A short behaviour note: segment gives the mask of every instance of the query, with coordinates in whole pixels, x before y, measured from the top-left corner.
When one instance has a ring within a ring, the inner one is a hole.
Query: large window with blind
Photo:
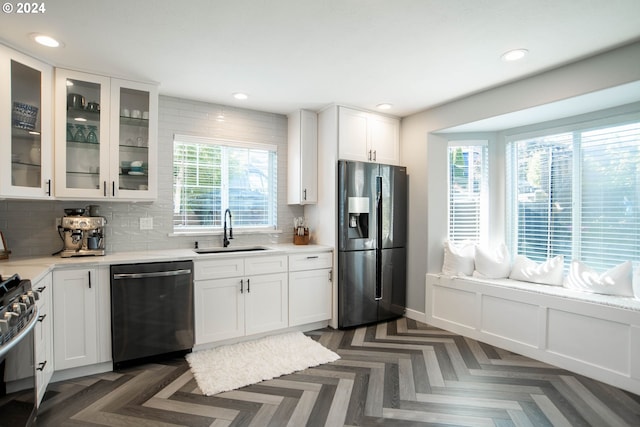
[[[450,141],[448,147],[449,173],[448,186],[449,190],[448,209],[448,240],[453,242],[471,241],[479,244],[486,238],[488,219],[487,187],[488,179],[488,141]]]
[[[207,232],[222,228],[226,209],[231,210],[233,228],[275,228],[277,224],[277,151],[275,146],[266,144],[236,142],[182,135],[175,135],[174,140],[173,165],[174,165],[173,188],[174,211],[173,224],[174,232]]]
[[[604,270],[628,260],[640,261],[640,149],[640,115],[597,126],[578,126],[558,132],[543,132],[534,136],[513,138],[507,143],[508,211],[511,246],[520,254],[538,261],[565,254],[565,262],[580,260],[594,268]]]

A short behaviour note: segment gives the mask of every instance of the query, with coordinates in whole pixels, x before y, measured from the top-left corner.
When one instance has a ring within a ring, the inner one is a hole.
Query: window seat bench
[[[440,274],[426,274],[426,322],[434,326],[581,374],[640,395],[640,299],[587,293],[556,286],[542,285],[508,279],[482,279],[464,276],[448,276]]]

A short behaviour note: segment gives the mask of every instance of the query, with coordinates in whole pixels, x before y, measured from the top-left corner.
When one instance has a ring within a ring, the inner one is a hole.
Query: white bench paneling
[[[449,322],[452,322],[464,327],[471,328],[475,328],[476,322],[476,297],[475,293],[463,291],[463,290],[448,288],[439,288],[434,290],[433,297],[433,315]]]
[[[549,310],[548,319],[548,351],[570,359],[587,363],[606,370],[610,370],[623,375],[630,375],[629,355],[630,343],[630,325],[559,310]]]
[[[482,280],[475,278],[442,276],[438,274],[426,274],[426,319],[429,324],[530,357],[627,390],[640,395],[640,301],[630,298],[593,295],[558,287],[539,285],[505,279],[495,280]]]
[[[539,342],[538,331],[538,316],[539,306],[520,302],[491,296],[482,296],[481,323],[481,331],[485,333],[495,335],[499,337],[516,341],[533,347],[537,347]]]

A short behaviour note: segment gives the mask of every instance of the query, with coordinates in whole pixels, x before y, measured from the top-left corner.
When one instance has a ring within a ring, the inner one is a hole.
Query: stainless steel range
[[[23,280],[16,274],[5,280],[0,281],[0,415],[0,426],[28,426],[33,425],[36,415],[36,396],[34,340],[33,330],[38,319],[38,310],[36,302],[39,298],[38,292],[32,289],[30,280]]]

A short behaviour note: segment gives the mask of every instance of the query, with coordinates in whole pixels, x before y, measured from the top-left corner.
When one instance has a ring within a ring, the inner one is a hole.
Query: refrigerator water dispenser
[[[369,239],[369,197],[348,197],[348,212],[349,218],[348,225],[348,239]]]

